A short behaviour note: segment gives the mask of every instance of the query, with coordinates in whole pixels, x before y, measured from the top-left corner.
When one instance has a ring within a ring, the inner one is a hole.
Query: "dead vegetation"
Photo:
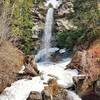
[[[14,46],[10,43],[5,41],[1,43],[0,46],[0,92],[6,87],[12,83],[15,79],[16,75],[17,72],[18,74],[18,72],[21,68],[22,64],[23,66],[24,57],[23,53],[18,50],[17,48],[13,47]]]

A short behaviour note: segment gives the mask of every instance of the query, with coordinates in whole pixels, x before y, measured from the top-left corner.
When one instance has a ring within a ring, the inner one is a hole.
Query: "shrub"
[[[25,54],[29,54],[32,48],[33,48],[32,45],[33,42],[32,37],[32,30],[33,24],[31,16],[30,10],[33,4],[33,0],[27,0],[29,1],[25,0],[23,0],[21,1],[19,0],[15,2],[13,14],[12,29],[11,31],[12,35],[13,35],[20,38],[20,42],[19,47]]]
[[[76,30],[71,30],[73,31],[69,30],[71,31],[64,30],[66,31],[58,33],[56,35],[57,43],[58,47],[63,48],[67,48],[72,50],[74,46],[78,39],[79,38],[83,35],[83,29],[78,29]]]

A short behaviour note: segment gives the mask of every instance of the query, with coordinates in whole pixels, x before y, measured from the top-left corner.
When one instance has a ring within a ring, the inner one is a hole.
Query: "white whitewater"
[[[51,46],[51,40],[52,34],[52,30],[54,19],[53,14],[54,16],[54,8],[49,8],[47,13],[45,25],[44,33],[42,42],[42,46],[43,44],[42,48],[45,49],[46,54],[50,55],[49,54],[49,52],[48,51]],[[46,59],[46,58],[45,57],[45,59]]]

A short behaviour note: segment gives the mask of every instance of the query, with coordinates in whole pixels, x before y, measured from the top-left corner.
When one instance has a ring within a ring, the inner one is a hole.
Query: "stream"
[[[72,78],[79,75],[78,71],[75,69],[72,70],[70,69],[65,70],[66,65],[70,63],[71,59],[70,57],[60,59],[62,60],[58,62],[53,62],[48,59],[50,55],[51,54],[57,51],[62,51],[59,53],[63,53],[66,51],[62,50],[58,50],[60,49],[58,48],[51,48],[51,46],[50,42],[52,37],[52,34],[53,20],[54,22],[53,17],[54,9],[58,7],[61,3],[61,0],[47,0],[46,6],[49,6],[50,2],[53,6],[53,8],[49,8],[47,13],[46,18],[45,26],[43,39],[42,46],[43,49],[39,51],[35,58],[37,62],[37,66],[39,71],[40,71],[41,75],[40,76],[32,77],[32,79],[22,79],[15,82],[11,84],[11,86],[6,88],[2,94],[0,96],[0,100],[27,100],[27,99],[32,91],[39,92],[41,93],[44,88],[45,85],[43,83],[45,82],[46,84],[48,80],[55,77],[58,78],[56,79],[58,84],[65,88],[69,88],[70,87],[74,84]],[[68,92],[68,96],[69,100],[81,100],[81,99],[74,91],[66,90]],[[54,77],[52,77],[53,75]],[[23,68],[22,69],[23,71]]]

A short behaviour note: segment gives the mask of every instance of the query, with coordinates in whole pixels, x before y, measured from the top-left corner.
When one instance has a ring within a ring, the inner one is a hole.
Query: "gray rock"
[[[35,92],[31,92],[27,100],[42,100],[42,96],[41,93]]]

